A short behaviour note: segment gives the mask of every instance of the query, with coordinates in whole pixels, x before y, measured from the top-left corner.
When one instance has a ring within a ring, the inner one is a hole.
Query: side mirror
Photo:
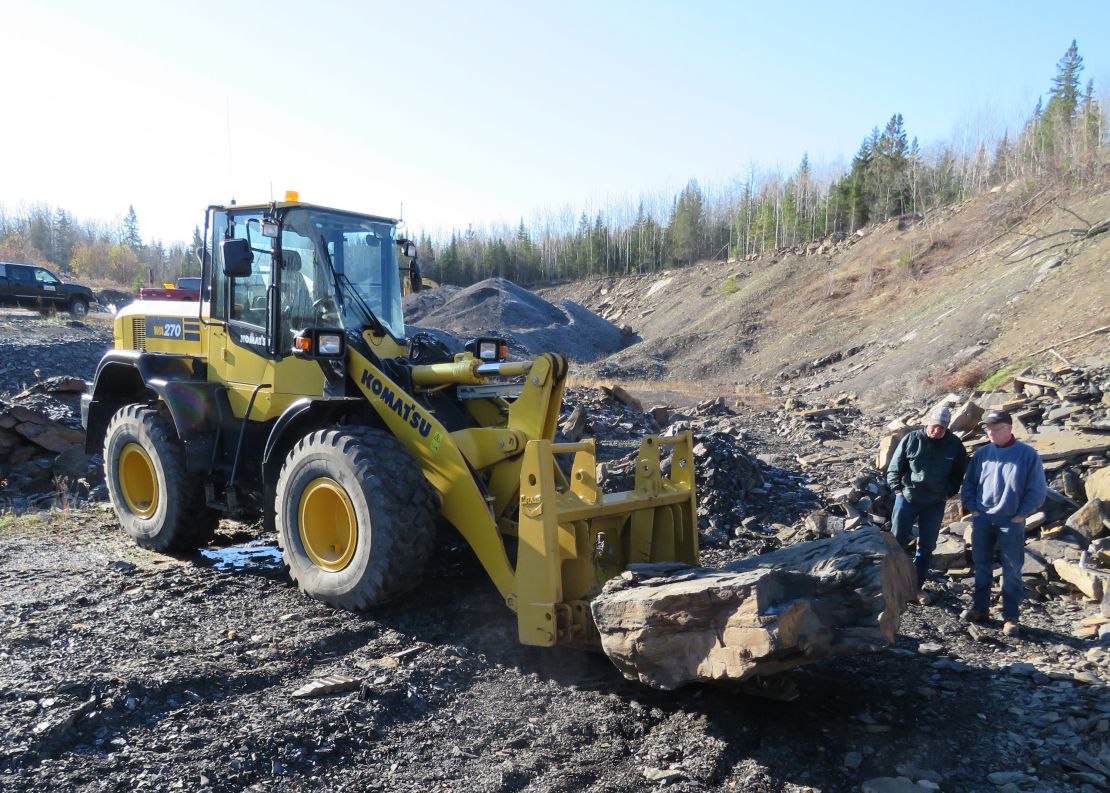
[[[236,238],[223,240],[220,243],[221,256],[223,260],[223,271],[226,276],[233,277],[243,277],[251,275],[251,265],[253,261],[253,253],[247,240]]]
[[[417,258],[417,248],[416,244],[410,241],[405,241],[403,244],[403,255],[408,258],[413,259]]]

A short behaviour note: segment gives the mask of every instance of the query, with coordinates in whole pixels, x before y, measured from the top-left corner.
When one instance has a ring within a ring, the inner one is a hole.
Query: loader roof
[[[282,208],[299,207],[358,216],[376,221],[397,224],[399,219],[386,216],[360,212],[352,210],[325,206],[299,201],[274,201],[265,203],[245,204],[211,205],[211,209],[228,211],[259,210],[264,210],[271,207]]]

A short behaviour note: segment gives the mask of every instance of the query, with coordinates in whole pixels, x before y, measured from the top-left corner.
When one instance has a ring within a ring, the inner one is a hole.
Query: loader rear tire
[[[109,423],[106,433],[103,452],[106,480],[111,501],[122,528],[139,546],[160,552],[193,550],[211,541],[219,521],[219,513],[206,506],[202,486],[198,478],[186,471],[183,452],[178,443],[173,423],[155,408],[144,404],[129,404],[118,410]]]
[[[417,464],[397,438],[382,430],[365,427],[345,427],[314,432],[297,442],[287,456],[276,483],[275,518],[279,544],[290,575],[304,593],[337,607],[354,610],[366,609],[393,600],[416,586],[434,550],[435,522],[438,506],[435,493]]]

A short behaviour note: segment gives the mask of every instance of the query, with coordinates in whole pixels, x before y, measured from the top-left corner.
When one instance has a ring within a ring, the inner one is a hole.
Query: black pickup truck
[[[47,312],[66,309],[73,316],[79,318],[85,316],[95,299],[90,288],[82,285],[62,282],[53,272],[35,265],[0,262],[0,306],[18,307]]]

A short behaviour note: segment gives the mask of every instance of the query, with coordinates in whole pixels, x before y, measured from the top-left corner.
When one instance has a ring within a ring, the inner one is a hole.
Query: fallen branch
[[[1052,344],[1033,352],[1029,355],[1037,355],[1050,350],[1054,347],[1056,347],[1094,335],[1110,331],[1110,324],[1070,338],[1063,341]]]

